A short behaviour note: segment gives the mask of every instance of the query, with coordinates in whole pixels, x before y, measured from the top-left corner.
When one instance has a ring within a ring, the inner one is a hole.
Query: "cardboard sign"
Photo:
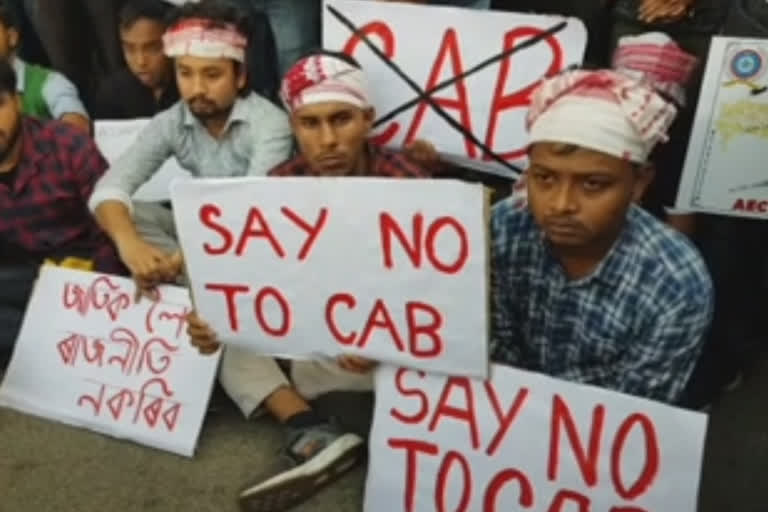
[[[109,163],[113,163],[128,150],[150,119],[137,119],[135,120],[99,120],[95,122],[95,129],[94,136],[100,150]],[[151,179],[137,190],[133,197],[137,201],[167,201],[170,197],[170,183],[176,178],[190,177],[189,173],[180,166],[176,158],[170,158],[165,163]]]
[[[582,62],[587,40],[587,31],[579,19],[448,7],[353,0],[325,0],[323,15],[323,48],[345,52],[357,59],[366,73],[377,114],[375,129],[377,142],[396,147],[420,139],[432,142],[447,160],[514,179],[525,166],[527,139],[525,120],[532,91],[543,77],[556,74],[565,68]]]
[[[301,178],[238,178],[176,182],[172,187],[173,210],[197,308],[223,341],[268,354],[294,358],[335,357],[345,352],[376,360],[452,374],[486,376],[488,371],[487,250],[486,195],[482,186],[447,180],[392,180],[377,178]]]
[[[134,285],[130,280],[108,275],[51,267],[43,267],[27,310],[22,329],[0,391],[0,405],[38,416],[187,456],[193,455],[216,373],[219,356],[202,357],[192,348],[186,333],[185,318],[191,307],[187,291],[174,287],[161,287],[161,301],[155,303],[145,299],[137,304],[133,301]]]
[[[677,208],[719,214],[768,218],[768,176],[764,165],[768,157],[768,39],[744,39],[715,37],[712,43],[697,112],[677,201]]]
[[[426,375],[420,372],[382,367],[376,377],[376,411],[370,442],[370,459],[364,511],[369,512],[429,512],[438,511],[623,512],[696,511],[707,416],[593,387],[574,384],[502,366],[492,366],[492,379],[486,382]]]

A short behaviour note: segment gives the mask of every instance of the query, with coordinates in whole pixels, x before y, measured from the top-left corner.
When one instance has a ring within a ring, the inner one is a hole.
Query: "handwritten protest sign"
[[[370,461],[364,511],[368,512],[499,511],[562,512],[695,512],[707,416],[601,389],[566,382],[501,366],[492,366],[492,379],[486,382],[426,375],[420,372],[383,367],[377,372],[375,419],[370,441]]]
[[[219,357],[202,357],[192,348],[185,333],[185,316],[191,308],[187,291],[173,287],[162,287],[160,302],[144,300],[137,304],[133,300],[134,286],[131,281],[113,276],[44,266],[36,284],[13,355],[0,391],[0,404],[13,409],[188,456],[193,454],[207,406]]]
[[[678,208],[720,214],[750,217],[768,218],[768,178],[765,171],[765,162],[768,158],[768,40],[715,37],[712,43],[677,201]]]
[[[270,354],[296,358],[331,357],[347,352],[391,363],[441,372],[487,376],[487,232],[485,191],[481,186],[446,180],[389,180],[377,178],[303,178],[238,178],[176,182],[172,187],[173,208],[196,305],[223,341]]]
[[[342,51],[354,57],[366,71],[378,117],[375,125],[377,142],[398,147],[417,139],[429,140],[446,158],[463,165],[513,178],[518,175],[525,161],[527,140],[525,122],[531,92],[543,77],[552,76],[568,66],[582,63],[587,40],[587,31],[579,19],[448,7],[353,0],[325,0],[323,15],[323,48]]]
[[[100,120],[95,122],[95,139],[100,150],[110,164],[115,161],[127,151],[147,124],[150,119],[137,119],[133,120]],[[176,178],[188,177],[189,173],[180,166],[175,158],[170,158],[150,180],[137,190],[133,197],[140,201],[167,201],[170,197],[170,183]]]

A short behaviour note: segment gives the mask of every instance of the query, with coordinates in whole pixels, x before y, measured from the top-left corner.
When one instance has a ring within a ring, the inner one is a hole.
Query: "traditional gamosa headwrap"
[[[567,72],[546,80],[534,91],[527,121],[530,143],[543,142],[555,142],[571,144],[598,151],[637,163],[645,163],[652,150],[658,142],[667,140],[667,133],[678,111],[672,103],[665,100],[648,85],[611,70],[588,71],[577,70]]]
[[[364,109],[370,107],[370,99],[367,82],[363,70],[336,56],[321,54],[316,54],[305,58],[296,63],[286,74],[281,87],[281,98],[287,109],[292,112],[303,106],[323,102],[345,102]]]
[[[613,69],[639,81],[646,81],[658,91],[669,96],[680,106],[684,106],[686,102],[685,87],[689,82],[698,63],[698,59],[694,56],[685,52],[673,39],[666,34],[659,32],[652,32],[634,36],[627,36],[620,39],[616,50],[613,56]]]
[[[208,58],[228,58],[243,63],[245,59],[247,43],[247,37],[231,24],[227,24],[223,26],[218,26],[211,20],[200,18],[192,18],[183,20],[177,24],[170,27],[163,36],[164,52],[170,58],[185,56]]]

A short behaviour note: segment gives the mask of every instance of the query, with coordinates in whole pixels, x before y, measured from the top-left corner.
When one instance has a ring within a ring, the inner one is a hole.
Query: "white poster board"
[[[27,311],[19,338],[0,390],[0,405],[31,414],[187,456],[193,455],[207,407],[220,355],[201,357],[191,346],[186,334],[185,317],[191,308],[187,291],[176,287],[160,287],[161,300],[155,303],[145,299],[137,304],[133,301],[134,285],[130,280],[112,276],[46,266],[42,269]]]
[[[128,150],[150,119],[136,119],[134,120],[99,120],[95,121],[94,137],[100,150],[109,163],[113,163]],[[175,157],[166,161],[156,174],[136,191],[133,198],[139,201],[167,201],[170,197],[170,184],[174,178],[190,177],[189,171],[182,169]]]
[[[236,178],[174,182],[172,189],[173,210],[197,308],[223,341],[268,354],[294,358],[333,357],[346,353],[395,364],[451,374],[488,375],[488,297],[486,193],[480,185],[447,180],[282,177],[278,178]]]
[[[368,512],[507,511],[548,512],[695,512],[699,485],[707,420],[707,416],[605,390],[561,381],[546,376],[494,365],[490,382],[432,376],[415,371],[381,367],[377,374],[375,418],[370,440],[370,458],[364,510]]]
[[[525,123],[531,92],[543,77],[553,75],[565,68],[582,63],[588,34],[580,19],[447,7],[353,0],[325,0],[323,14],[323,47],[352,55],[361,65],[367,75],[377,113],[376,142],[397,147],[418,139],[432,142],[446,159],[479,170],[514,178],[525,165],[527,138]],[[426,91],[442,112],[418,98]],[[374,52],[355,31],[365,35],[379,53]],[[492,151],[496,158],[486,152],[483,146]]]
[[[715,37],[712,43],[677,201],[677,208],[720,214],[762,218],[768,218],[768,171],[765,163],[768,159],[768,40]]]

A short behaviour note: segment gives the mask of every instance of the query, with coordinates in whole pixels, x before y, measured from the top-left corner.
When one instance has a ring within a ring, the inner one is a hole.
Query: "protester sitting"
[[[124,270],[110,241],[94,222],[87,208],[87,201],[96,182],[108,165],[90,137],[82,131],[60,121],[44,121],[24,115],[21,110],[22,99],[18,94],[15,74],[9,62],[0,60],[0,353],[11,348],[16,338],[39,266],[47,260],[57,263],[78,259],[79,267],[118,274]]]
[[[196,177],[225,177],[266,174],[269,169],[289,156],[293,144],[287,115],[272,103],[247,89],[244,61],[246,44],[245,19],[240,11],[226,2],[188,3],[178,9],[163,38],[166,55],[174,59],[178,86],[183,100],[153,118],[134,143],[114,164],[96,186],[89,203],[99,222],[118,247],[121,257],[141,287],[150,289],[160,282],[172,280],[179,274],[178,259],[171,258],[178,248],[172,212],[167,204],[156,203],[133,203],[131,197],[138,188],[152,177],[169,157],[175,156],[182,167]]]
[[[363,440],[355,434],[346,433],[331,420],[314,411],[307,402],[329,392],[371,390],[370,363],[355,357],[345,357],[337,361],[292,362],[287,376],[275,360],[228,347],[224,354],[221,379],[231,396],[258,396],[244,412],[248,417],[261,405],[287,428],[289,434],[285,452],[288,457],[280,468],[270,468],[266,479],[243,491],[241,501],[246,510],[281,511],[304,500],[355,464],[361,457]],[[301,151],[300,155],[272,170],[269,176],[301,176],[326,177],[369,176],[387,178],[426,178],[427,172],[399,153],[373,145],[367,141],[375,118],[363,72],[353,59],[343,54],[324,52],[302,59],[289,71],[282,84],[281,95],[291,115],[293,131]],[[189,332],[193,343],[204,354],[218,350],[217,336],[202,319],[193,314],[189,317]],[[257,373],[232,373],[230,369],[246,358],[250,369],[260,367]]]
[[[16,21],[7,5],[0,0],[0,58],[11,62],[15,70],[23,110],[25,114],[45,119],[59,119],[90,132],[90,123],[88,114],[79,97],[76,87],[60,73],[21,60],[15,53],[20,41],[20,35]]]
[[[647,86],[610,70],[569,72],[545,81],[534,94],[528,120],[530,135],[530,167],[527,173],[528,209],[515,208],[512,198],[495,206],[492,218],[493,327],[492,350],[494,361],[669,403],[677,403],[693,368],[712,317],[713,293],[710,277],[696,249],[681,235],[633,204],[639,199],[654,175],[647,158],[674,120],[676,109]]]
[[[167,18],[172,6],[162,0],[127,0],[120,10],[118,24],[123,54],[128,67],[115,72],[102,83],[93,105],[93,114],[95,119],[129,119],[150,117],[174,105],[179,99],[179,94],[175,79],[172,60],[164,54],[162,37],[167,27]]]

